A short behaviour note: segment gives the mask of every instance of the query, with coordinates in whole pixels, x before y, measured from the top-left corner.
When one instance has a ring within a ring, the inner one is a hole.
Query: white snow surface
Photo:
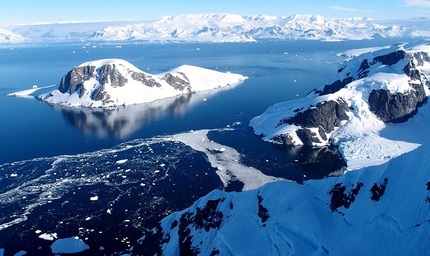
[[[360,17],[352,18],[328,18],[318,15],[299,14],[288,16],[271,16],[262,14],[250,15],[242,15],[226,13],[208,13],[206,14],[186,14],[163,17],[157,21],[72,22],[13,24],[5,25],[0,30],[0,43],[54,41],[135,41],[139,40],[152,41],[199,41],[222,42],[247,42],[262,39],[301,39],[334,41],[343,40],[355,40],[385,37],[430,37],[430,19],[426,18],[402,20],[374,20]]]
[[[371,91],[375,89],[387,89],[394,94],[400,92],[406,93],[413,88],[409,86],[410,78],[402,71],[408,60],[402,60],[394,65],[389,66],[383,65],[372,65],[369,74],[364,78],[355,80],[336,93],[319,96],[319,94],[310,93],[306,97],[276,104],[268,108],[263,114],[252,119],[250,123],[254,130],[255,134],[262,135],[264,140],[271,141],[274,136],[288,133],[292,135],[295,144],[302,145],[301,141],[296,135],[297,126],[284,124],[277,127],[279,121],[295,115],[294,110],[302,108],[306,109],[314,106],[319,102],[343,99],[352,110],[349,114],[349,120],[343,122],[341,126],[329,135],[327,140],[320,139],[322,143],[315,143],[315,146],[324,146],[331,142],[338,146],[348,166],[348,170],[354,170],[373,165],[383,164],[391,159],[417,148],[421,145],[419,137],[429,124],[426,112],[420,111],[418,115],[407,122],[402,124],[385,123],[380,120],[370,111],[367,100]],[[372,60],[376,56],[387,54],[398,49],[403,49],[410,52],[424,51],[430,53],[430,45],[424,44],[415,44],[397,45],[375,49],[367,49],[371,52],[363,53],[341,65],[343,70],[336,75],[333,81],[345,79],[347,73],[355,74],[364,59]],[[420,65],[412,59],[419,70],[426,74],[430,64]],[[427,87],[425,92],[430,95]],[[354,52],[359,53],[359,49]]]
[[[86,244],[80,239],[76,237],[71,237],[73,238],[65,238],[56,240],[51,246],[52,253],[61,254],[65,253],[70,254],[79,253],[85,251],[83,250],[89,249],[89,246]]]
[[[152,75],[142,71],[133,65],[126,61],[121,59],[104,59],[82,63],[79,67],[90,66],[95,66],[96,68],[92,77],[88,80],[84,81],[83,86],[85,93],[80,96],[78,91],[71,94],[67,92],[61,93],[58,89],[39,96],[40,99],[48,103],[72,107],[89,107],[93,108],[123,106],[151,102],[162,99],[169,98],[185,94],[191,92],[176,89],[168,84],[163,78],[168,72],[175,77],[188,80],[193,92],[198,92],[211,90],[222,87],[238,84],[244,81],[247,77],[238,74],[226,73],[189,65],[183,65],[166,72],[160,74]],[[110,83],[104,85],[105,92],[109,95],[111,100],[108,103],[101,100],[93,100],[91,97],[94,91],[100,87],[99,76],[98,70],[107,64],[115,67],[127,80],[124,86],[113,87]],[[140,81],[133,79],[132,72],[143,73],[154,80],[162,86],[159,87],[155,86],[151,87],[147,86]]]

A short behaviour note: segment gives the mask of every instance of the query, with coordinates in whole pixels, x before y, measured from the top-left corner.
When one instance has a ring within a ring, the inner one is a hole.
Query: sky
[[[78,0],[0,0],[0,23],[33,22],[64,21],[101,21],[140,20],[144,21],[157,20],[164,16],[183,14],[222,13],[228,13],[244,15],[261,14],[276,16],[288,16],[296,14],[317,14],[329,18],[339,18],[368,17],[376,20],[405,19],[430,16],[430,0],[305,0],[187,0]]]

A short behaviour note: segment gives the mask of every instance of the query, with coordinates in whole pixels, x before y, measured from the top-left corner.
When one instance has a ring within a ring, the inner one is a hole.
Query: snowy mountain
[[[15,43],[24,41],[25,37],[19,34],[9,31],[5,29],[0,28],[0,43]]]
[[[403,44],[381,48],[347,52],[345,56],[356,56],[341,66],[333,83],[312,92],[303,99],[281,103],[271,107],[262,115],[250,121],[257,133],[263,133],[266,140],[274,141],[274,137],[290,133],[291,137],[284,136],[285,141],[303,144],[303,137],[292,134],[301,129],[310,129],[310,138],[318,139],[317,144],[337,143],[348,164],[350,171],[339,177],[308,181],[303,185],[287,181],[271,182],[257,189],[238,193],[215,190],[197,201],[189,208],[166,217],[154,229],[147,233],[134,245],[132,255],[345,255],[424,255],[428,253],[430,218],[430,162],[425,160],[430,149],[430,141],[426,133],[430,124],[430,104],[424,104],[429,93],[427,76],[430,67],[429,44]],[[320,127],[305,127],[310,123],[319,123]],[[372,102],[381,108],[372,109]],[[415,105],[414,109],[400,108]],[[392,119],[382,121],[386,116]]]
[[[252,41],[260,39],[289,39],[293,38],[312,39],[338,40],[351,39],[360,39],[391,36],[418,36],[425,33],[414,29],[414,33],[404,25],[394,25],[386,26],[365,18],[339,19],[331,19],[316,15],[295,15],[287,17],[278,17],[262,15],[247,16],[243,16],[232,14],[203,14],[201,15],[181,15],[164,17],[159,21],[148,23],[135,24],[126,26],[109,27],[95,33],[93,39],[114,40],[172,40],[195,41]]]
[[[417,144],[404,142],[408,139],[401,140],[404,136],[393,137],[389,131],[395,130],[393,123],[403,122],[415,114],[419,106],[425,103],[429,94],[427,75],[430,68],[430,48],[429,44],[415,45],[406,45],[402,44],[380,49],[374,49],[370,52],[359,55],[341,65],[332,83],[311,92],[305,98],[275,104],[267,109],[263,114],[252,119],[250,123],[254,130],[255,134],[262,135],[264,140],[281,144],[321,146],[331,144],[337,145],[348,163],[348,169],[360,168],[362,159],[372,159],[375,165],[385,162],[392,158],[416,148]]]
[[[137,21],[105,22],[71,22],[9,25],[4,27],[8,32],[21,36],[23,40],[32,42],[45,41],[136,41],[140,40],[149,41],[199,41],[222,42],[237,42],[254,41],[264,39],[301,39],[324,40],[354,40],[384,37],[430,37],[430,20],[425,18],[406,20],[377,21],[366,18],[345,18],[341,19],[327,18],[317,15],[306,15],[302,14],[282,17],[262,15],[240,15],[234,14],[216,13],[214,14],[200,14],[167,16],[155,21],[141,22]],[[0,42],[5,42],[5,36],[0,34]]]
[[[162,74],[152,75],[142,71],[126,61],[118,59],[101,59],[103,60],[92,61],[84,63],[73,69],[63,76],[58,89],[39,96],[41,100],[51,104],[56,104],[73,107],[89,107],[93,108],[104,107],[110,107],[143,103],[176,96],[186,94],[213,89],[239,83],[247,78],[239,74],[223,73],[194,66],[184,65]]]

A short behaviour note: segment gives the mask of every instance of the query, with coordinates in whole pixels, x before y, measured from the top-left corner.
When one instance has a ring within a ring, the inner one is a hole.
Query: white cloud
[[[405,0],[405,4],[403,5],[408,6],[417,6],[421,7],[430,8],[430,0]]]
[[[347,11],[362,12],[371,12],[370,10],[366,10],[351,8],[339,6],[329,6],[329,9],[337,10],[342,11]]]

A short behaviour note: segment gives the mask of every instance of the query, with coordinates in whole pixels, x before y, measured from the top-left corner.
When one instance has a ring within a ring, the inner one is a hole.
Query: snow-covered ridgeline
[[[28,41],[32,42],[49,40],[50,41],[79,41],[83,40],[112,41],[135,40],[164,41],[199,41],[222,42],[238,42],[253,41],[261,39],[289,39],[293,38],[325,40],[352,40],[385,37],[430,37],[430,20],[425,18],[420,19],[402,20],[378,21],[366,18],[328,18],[318,15],[299,14],[290,16],[242,15],[222,13],[214,13],[212,14],[201,14],[166,16],[156,21],[141,22],[137,21],[129,22],[69,22],[49,24],[30,24],[10,25],[4,28],[7,33],[0,33],[0,42]]]
[[[407,44],[368,50],[372,51],[358,55],[340,66],[339,71],[331,83],[309,93],[305,98],[279,103],[270,107],[261,115],[251,120],[250,124],[257,135],[263,135],[263,139],[271,142],[288,144],[321,146],[331,143],[337,145],[347,162],[349,170],[357,169],[365,166],[380,164],[409,151],[413,150],[419,146],[421,140],[408,132],[399,135],[395,129],[405,124],[394,124],[405,120],[416,112],[417,108],[425,102],[429,93],[427,76],[424,74],[430,69],[430,46],[426,44],[413,45]],[[345,55],[352,55],[360,53],[356,51]]]
[[[181,66],[164,73],[152,75],[142,71],[126,61],[118,59],[104,59],[84,63],[68,72],[62,79],[58,89],[39,96],[40,99],[48,103],[74,107],[111,107],[144,103],[185,94],[205,91],[236,84],[244,81],[247,78],[239,74],[225,73],[188,65]]]
[[[298,15],[278,17],[263,15],[256,15],[244,16],[233,14],[202,14],[200,15],[185,15],[167,16],[156,22],[135,24],[124,26],[111,26],[95,33],[94,38],[106,40],[157,40],[212,41],[251,41],[270,38],[283,39],[295,38],[312,39],[340,40],[361,39],[379,37],[428,35],[430,32],[422,32],[416,29],[410,29],[399,20],[399,25],[386,26],[367,18],[350,18],[340,19],[328,18],[318,15]]]

